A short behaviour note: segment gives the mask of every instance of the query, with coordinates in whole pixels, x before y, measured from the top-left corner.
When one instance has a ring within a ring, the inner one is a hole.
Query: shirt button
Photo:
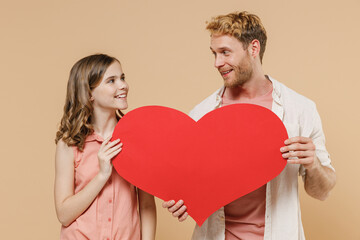
[[[111,218],[108,218],[108,221],[111,222]]]
[[[110,198],[109,203],[112,203],[112,200]]]

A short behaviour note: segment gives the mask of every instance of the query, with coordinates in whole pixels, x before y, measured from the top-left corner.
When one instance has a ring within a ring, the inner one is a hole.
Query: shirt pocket
[[[296,136],[300,136],[300,125],[297,123],[292,123],[284,122],[285,127],[287,131],[289,138],[296,137]]]

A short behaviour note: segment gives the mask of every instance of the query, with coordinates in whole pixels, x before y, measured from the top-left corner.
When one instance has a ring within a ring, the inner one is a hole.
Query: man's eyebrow
[[[229,50],[229,48],[227,47],[220,47],[217,49],[218,51],[225,50]],[[210,46],[210,50],[214,52],[215,50],[213,50]]]

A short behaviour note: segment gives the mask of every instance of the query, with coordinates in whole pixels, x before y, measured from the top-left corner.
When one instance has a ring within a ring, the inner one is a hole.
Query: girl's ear
[[[94,99],[92,95],[90,98],[90,101],[94,101]]]

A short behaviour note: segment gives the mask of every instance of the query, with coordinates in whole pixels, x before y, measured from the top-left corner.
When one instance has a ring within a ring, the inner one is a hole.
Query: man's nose
[[[224,65],[224,59],[220,56],[216,56],[215,60],[214,67],[218,68]]]

